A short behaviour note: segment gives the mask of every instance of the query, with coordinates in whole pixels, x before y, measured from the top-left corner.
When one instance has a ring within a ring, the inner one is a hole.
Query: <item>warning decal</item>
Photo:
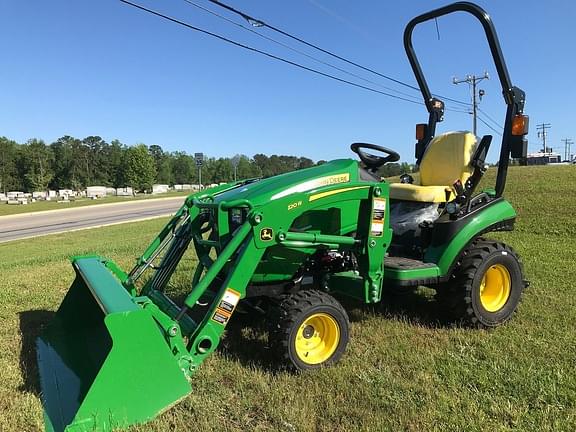
[[[232,308],[232,311],[238,303],[240,299],[240,293],[229,288],[225,291],[223,298],[222,296],[221,304],[226,302],[229,306],[230,304]]]
[[[384,229],[384,223],[386,208],[386,199],[374,199],[373,208],[372,222],[371,227],[371,236],[382,236]]]
[[[230,317],[230,315],[227,315],[222,313],[218,310],[217,310],[212,317],[212,321],[213,320],[219,323],[219,324],[226,325]]]
[[[386,200],[384,199],[375,199],[374,202],[374,210],[383,211],[385,211],[386,205]]]
[[[240,293],[230,288],[227,288],[217,308],[212,317],[212,320],[222,325],[226,325],[240,299]]]

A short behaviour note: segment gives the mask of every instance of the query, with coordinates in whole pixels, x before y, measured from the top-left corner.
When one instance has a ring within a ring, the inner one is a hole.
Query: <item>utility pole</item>
[[[575,143],[570,139],[566,138],[561,140],[564,144],[565,148],[565,159],[563,160],[570,162],[571,160],[571,145]]]
[[[234,180],[236,183],[237,179],[237,171],[241,156],[237,154],[231,159],[231,163],[233,167],[234,173]]]
[[[543,143],[543,148],[542,152],[547,154],[548,150],[548,149],[546,145],[546,141],[548,133],[547,130],[551,128],[551,124],[549,123],[541,123],[543,124],[538,124],[537,127],[538,132],[537,136],[542,139]]]
[[[473,132],[476,137],[477,131],[477,114],[478,106],[477,97],[481,100],[485,93],[484,90],[480,89],[479,92],[476,91],[477,83],[485,79],[489,79],[489,74],[485,71],[483,76],[467,75],[466,78],[462,79],[453,78],[453,84],[467,83],[471,88],[472,92],[473,124]]]

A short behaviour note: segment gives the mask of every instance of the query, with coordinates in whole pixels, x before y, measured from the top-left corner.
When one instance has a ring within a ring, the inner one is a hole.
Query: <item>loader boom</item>
[[[252,180],[234,183],[191,195],[136,261],[134,268],[127,274],[112,261],[96,256],[74,257],[72,261],[77,273],[77,279],[58,312],[57,317],[39,343],[39,362],[45,366],[43,385],[47,422],[55,430],[79,431],[88,424],[105,428],[146,421],[161,412],[161,408],[174,403],[191,391],[188,381],[206,357],[215,350],[240,300],[247,296],[247,288],[254,285],[260,294],[270,285],[292,288],[298,272],[317,251],[352,251],[358,258],[355,268],[339,275],[350,283],[345,293],[364,302],[378,302],[381,295],[384,256],[392,235],[388,225],[387,183],[359,181],[356,161],[340,160],[326,164],[320,171],[327,173],[318,177],[318,167],[266,180]],[[151,380],[160,389],[164,389],[160,405],[120,401],[112,402],[104,382],[119,372],[122,363],[130,362],[130,373],[125,373],[122,384],[127,394],[143,387],[138,377],[145,376],[151,354],[155,370],[167,371],[158,375],[164,384]],[[164,292],[183,255],[190,245],[194,247],[198,262],[184,301],[179,305]],[[141,345],[138,360],[125,351],[125,336],[137,335]],[[270,264],[265,255],[278,250],[291,251],[292,260]],[[83,355],[68,357],[59,354],[63,343],[67,344],[66,352],[74,352],[72,346],[80,340],[84,341]],[[70,392],[69,374],[79,377],[74,392]],[[329,213],[338,219],[326,225],[323,217]],[[65,405],[70,408],[63,417],[55,406]],[[64,400],[73,394],[75,402]],[[153,345],[148,354],[142,349]],[[54,361],[62,366],[53,368]],[[270,290],[271,297],[278,292]]]

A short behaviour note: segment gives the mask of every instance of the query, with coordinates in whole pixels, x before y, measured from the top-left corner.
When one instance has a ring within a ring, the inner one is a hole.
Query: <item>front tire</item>
[[[522,292],[527,284],[524,279],[522,263],[513,249],[504,243],[480,238],[473,242],[465,252],[453,272],[451,280],[438,291],[437,297],[452,318],[462,321],[466,324],[476,327],[495,327],[502,324],[511,318],[521,299]]]
[[[270,344],[276,353],[281,363],[291,369],[303,370],[314,369],[335,363],[340,359],[346,348],[349,338],[349,320],[346,312],[339,302],[330,295],[321,291],[311,290],[305,290],[297,293],[285,296],[275,310],[270,331]]]

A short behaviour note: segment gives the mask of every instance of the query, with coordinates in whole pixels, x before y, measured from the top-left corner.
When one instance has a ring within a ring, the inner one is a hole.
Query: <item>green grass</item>
[[[184,192],[173,192],[157,195],[148,195],[140,194],[134,197],[129,197],[113,196],[94,200],[86,198],[79,198],[68,203],[58,202],[56,200],[46,201],[39,201],[25,205],[9,205],[4,202],[0,203],[0,216],[27,213],[42,211],[81,207],[100,204],[123,202],[129,202],[137,200],[165,198],[172,197],[185,196],[189,195],[190,191]]]
[[[275,371],[265,346],[266,334],[260,327],[243,327],[238,321],[232,322],[218,352],[206,361],[193,379],[193,394],[150,424],[130,429],[135,431],[242,430],[277,431],[576,431],[576,262],[576,193],[576,167],[510,168],[507,196],[519,211],[516,232],[498,234],[522,255],[531,284],[513,321],[493,331],[480,331],[439,324],[439,312],[429,290],[422,289],[395,305],[379,309],[347,304],[352,324],[350,345],[341,362],[334,367],[310,373],[296,374]],[[42,430],[42,411],[38,395],[33,345],[35,335],[58,306],[74,275],[66,256],[96,251],[117,260],[126,269],[165,220],[150,221],[52,236],[0,245],[0,270],[3,282],[0,296],[0,431]],[[192,268],[195,259],[187,255],[184,268]]]

